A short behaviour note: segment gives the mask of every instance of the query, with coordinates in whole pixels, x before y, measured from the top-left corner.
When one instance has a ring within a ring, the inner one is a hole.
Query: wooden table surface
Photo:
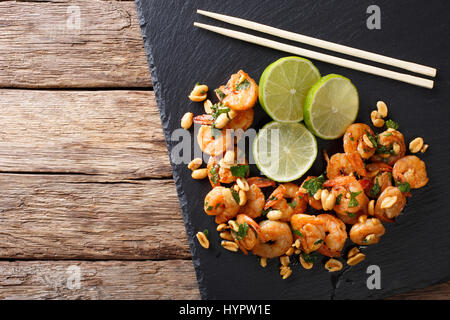
[[[133,1],[62,0],[21,2],[0,0],[0,185],[2,195],[0,202],[0,299],[199,299],[199,293],[172,175]],[[450,282],[395,297],[421,299],[450,299]],[[80,13],[79,29],[73,27],[77,9]],[[74,269],[79,271],[79,283],[73,286]]]

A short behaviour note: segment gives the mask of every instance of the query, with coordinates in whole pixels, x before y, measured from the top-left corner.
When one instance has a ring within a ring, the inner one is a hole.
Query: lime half
[[[347,127],[354,122],[357,116],[359,107],[359,98],[357,90],[350,80],[342,76],[334,74],[330,74],[320,79],[310,90],[305,101],[304,110],[305,123],[312,133],[321,138],[327,140],[336,139],[343,135]]]
[[[264,126],[259,132],[253,143],[253,154],[255,162],[261,172],[269,178],[279,182],[288,182],[298,179],[311,167],[317,156],[317,143],[315,137],[311,133],[303,124],[297,123],[282,123],[274,121]]]
[[[300,122],[303,118],[303,107],[308,90],[320,79],[320,74],[317,68],[309,60],[298,57],[286,57],[278,60],[268,66],[262,74],[259,85],[259,100],[261,105],[268,115],[274,120],[281,122]]]

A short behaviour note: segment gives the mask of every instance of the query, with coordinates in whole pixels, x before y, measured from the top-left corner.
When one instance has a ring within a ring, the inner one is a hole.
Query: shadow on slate
[[[192,26],[194,21],[239,29],[196,14],[197,8],[240,17],[288,30],[386,55],[435,67],[438,71],[435,88],[430,90],[315,61],[322,75],[337,73],[351,79],[360,93],[360,109],[357,121],[369,123],[371,111],[378,100],[383,99],[389,104],[389,116],[398,122],[407,142],[420,135],[431,146],[426,153],[419,155],[427,164],[430,181],[426,187],[414,191],[397,223],[386,226],[387,232],[379,244],[361,249],[368,256],[363,263],[335,274],[327,273],[321,260],[312,270],[306,271],[296,264],[292,276],[286,280],[280,279],[278,258],[271,260],[265,269],[261,268],[255,256],[231,253],[221,248],[213,217],[206,216],[203,211],[203,200],[210,187],[208,181],[193,181],[185,164],[175,164],[171,155],[172,167],[202,299],[377,299],[450,280],[450,218],[447,202],[450,197],[449,176],[450,137],[449,80],[449,27],[447,14],[450,8],[448,1],[376,1],[381,9],[381,30],[368,30],[366,26],[366,9],[373,1],[334,0],[277,1],[151,1],[137,0],[136,4],[148,60],[169,153],[178,142],[179,138],[172,139],[172,132],[179,127],[182,115],[189,111],[199,114],[203,112],[202,104],[189,101],[187,97],[197,80],[213,89],[226,82],[231,74],[242,68],[258,81],[266,65],[288,54],[227,38]],[[369,290],[366,285],[368,265],[378,265],[381,269],[381,290]],[[197,231],[210,229],[211,249],[202,249],[194,238]],[[326,148],[331,153],[342,152],[342,140],[328,142],[318,139],[319,149]],[[270,120],[257,105],[254,128],[259,128]],[[320,154],[309,174],[319,175],[326,168]],[[191,137],[193,147],[197,142]],[[210,98],[215,100],[210,89]],[[253,174],[259,173],[252,167]]]

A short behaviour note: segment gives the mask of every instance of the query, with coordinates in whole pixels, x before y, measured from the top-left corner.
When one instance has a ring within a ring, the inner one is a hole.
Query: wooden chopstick
[[[313,59],[364,72],[404,82],[426,88],[432,89],[434,85],[434,81],[426,79],[381,68],[329,55],[293,46],[245,33],[200,23],[194,21],[194,26],[204,29],[233,38],[252,43],[274,49]]]
[[[202,10],[197,10],[197,13],[206,16],[235,25],[249,29],[272,35],[285,39],[294,41],[322,48],[332,51],[349,55],[384,64],[389,65],[417,73],[432,77],[435,77],[437,70],[434,68],[410,62],[397,59],[374,53],[350,47],[327,41],[291,32],[266,25],[243,19],[216,13]]]

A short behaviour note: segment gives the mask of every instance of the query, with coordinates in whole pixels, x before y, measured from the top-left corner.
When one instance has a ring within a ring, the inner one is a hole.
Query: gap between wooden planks
[[[120,299],[199,298],[191,261],[185,233],[172,180],[167,180],[171,173],[153,93],[146,91],[49,91],[1,90],[0,103],[3,115],[0,139],[0,185],[4,191],[0,213],[0,259],[30,259],[35,261],[0,261],[0,298],[75,299],[80,298]],[[0,88],[150,88],[151,82],[133,2],[70,0],[40,2],[0,1],[1,32],[0,43]],[[404,298],[448,298],[448,285],[444,284],[400,296]],[[79,265],[84,275],[80,290],[68,291],[65,286],[67,266]],[[66,29],[67,7],[74,5],[81,9],[81,29],[77,31]],[[177,260],[137,261],[133,259],[173,259]],[[160,194],[164,194],[167,202],[155,200]],[[86,259],[113,261],[78,261]],[[77,259],[77,261],[63,261],[57,259]]]

